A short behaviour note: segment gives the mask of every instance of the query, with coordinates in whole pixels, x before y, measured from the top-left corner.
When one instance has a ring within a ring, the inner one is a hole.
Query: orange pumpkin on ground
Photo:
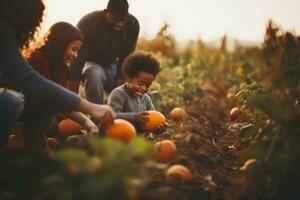
[[[165,162],[170,160],[176,157],[178,152],[177,149],[176,144],[169,140],[163,140],[158,142],[155,145],[155,149],[154,157],[157,161],[161,162]]]
[[[17,135],[13,134],[11,135],[10,135],[7,141],[6,145],[6,149],[10,152],[21,152],[25,147],[24,143],[23,142]]]
[[[48,138],[47,137],[47,142],[50,148],[52,149],[56,149],[58,147],[59,143],[57,139],[55,138],[50,138],[52,137]]]
[[[68,118],[69,119],[64,119],[60,121],[58,125],[57,130],[66,137],[67,137],[73,134],[77,134],[80,130],[80,125],[76,122]]]
[[[148,121],[143,125],[143,129],[146,131],[154,131],[158,128],[162,126],[166,123],[166,119],[164,115],[158,111],[152,110],[150,110],[145,112],[149,113],[148,114]]]
[[[179,120],[184,118],[187,117],[187,114],[184,109],[183,109],[179,107],[175,107],[170,113],[170,118],[175,120]]]
[[[193,176],[190,170],[186,167],[182,165],[173,165],[167,169],[165,173],[165,177],[167,182],[171,182],[180,179],[180,180],[189,181],[193,180]]]
[[[131,123],[125,120],[121,119],[115,119],[112,124],[109,125],[105,130],[105,134],[107,137],[115,139],[125,143],[129,142],[132,139],[137,135],[135,128]]]
[[[241,109],[239,107],[235,107],[233,108],[232,108],[230,112],[230,116],[232,120],[236,119],[241,113]]]

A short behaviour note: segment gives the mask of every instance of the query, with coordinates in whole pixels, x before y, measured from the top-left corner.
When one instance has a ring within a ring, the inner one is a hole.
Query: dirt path
[[[185,108],[191,117],[181,122],[170,122],[170,129],[175,130],[170,139],[175,142],[180,152],[180,156],[175,160],[171,161],[167,164],[182,164],[188,167],[193,171],[195,178],[193,182],[189,183],[178,183],[166,184],[163,178],[163,170],[154,175],[154,178],[142,199],[222,199],[231,200],[239,199],[242,189],[243,183],[245,176],[239,169],[243,164],[246,158],[241,155],[242,146],[237,131],[228,129],[231,125],[237,122],[231,120],[228,114],[234,103],[229,101],[226,97],[226,84],[219,83],[205,86],[205,97],[198,102],[194,102]],[[161,137],[156,140],[162,140]]]

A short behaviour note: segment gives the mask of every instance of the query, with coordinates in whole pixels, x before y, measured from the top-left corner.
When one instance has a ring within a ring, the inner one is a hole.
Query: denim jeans
[[[5,144],[9,135],[10,131],[12,131],[12,130],[24,107],[24,102],[23,95],[19,93],[18,93],[11,90],[2,89],[1,87],[0,92],[0,150],[2,153]]]
[[[103,104],[104,90],[108,92],[110,92],[114,89],[117,71],[117,64],[112,64],[108,66],[102,66],[94,62],[86,62],[83,71],[83,85],[84,87],[85,95],[88,101],[99,104]]]

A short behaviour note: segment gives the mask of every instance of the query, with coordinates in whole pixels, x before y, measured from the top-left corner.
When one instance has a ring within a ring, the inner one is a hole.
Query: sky
[[[300,0],[128,0],[129,4],[129,12],[138,18],[140,25],[140,35],[153,38],[165,21],[170,24],[170,31],[178,41],[183,41],[192,40],[200,38],[205,41],[210,41],[215,40],[221,37],[225,34],[230,37],[251,42],[262,42],[267,22],[271,19],[285,30],[294,31],[298,34],[300,33]],[[43,31],[47,30],[50,25],[58,21],[66,21],[75,25],[81,17],[89,12],[106,8],[107,0],[44,0],[46,4],[46,16]]]

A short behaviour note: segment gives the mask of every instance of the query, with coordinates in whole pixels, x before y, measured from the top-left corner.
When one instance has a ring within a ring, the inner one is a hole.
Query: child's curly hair
[[[154,77],[159,73],[160,69],[160,64],[156,58],[154,57],[152,53],[148,53],[144,51],[136,51],[127,56],[122,65],[122,70],[124,75],[129,77],[132,78],[137,76],[139,72],[143,71],[153,75]]]

